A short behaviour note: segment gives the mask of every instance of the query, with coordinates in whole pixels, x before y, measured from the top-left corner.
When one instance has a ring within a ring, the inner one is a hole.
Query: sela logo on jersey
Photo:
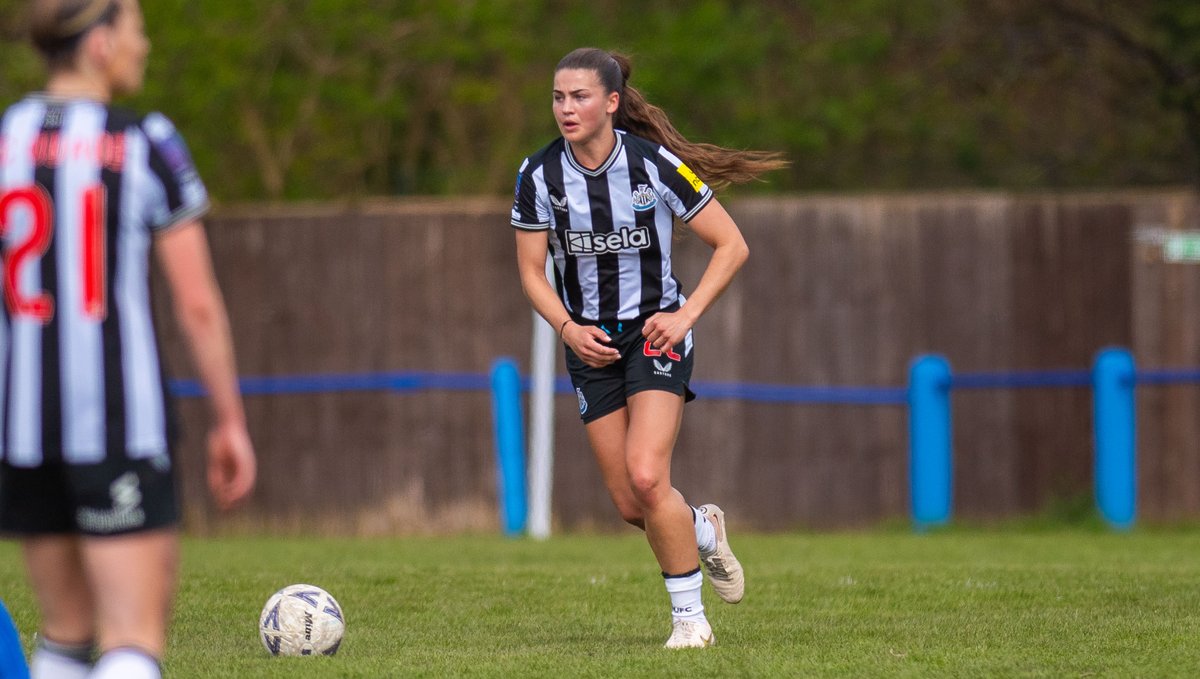
[[[657,194],[651,187],[645,184],[640,184],[632,192],[632,204],[635,211],[645,211],[654,208],[657,202]]]
[[[625,226],[622,230],[606,233],[599,233],[591,231],[573,230],[566,230],[566,244],[568,253],[575,255],[601,255],[634,249],[639,250],[650,247],[650,233],[648,227],[630,228]]]

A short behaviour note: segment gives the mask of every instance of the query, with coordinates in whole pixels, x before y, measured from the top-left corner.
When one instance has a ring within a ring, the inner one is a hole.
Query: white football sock
[[[98,661],[89,679],[161,679],[161,670],[157,660],[140,649],[129,647],[120,647],[105,652]]]
[[[696,508],[692,507],[693,517],[698,549],[702,556],[710,556],[716,549],[716,535],[714,526],[710,523],[706,516],[699,512]]]
[[[671,600],[673,618],[697,622],[706,622],[701,596],[703,576],[698,566],[694,571],[680,575],[673,575],[663,574],[665,584]]]
[[[91,643],[74,645],[56,643],[39,634],[37,644],[32,656],[30,666],[30,679],[85,679],[91,670],[91,656],[93,648]]]

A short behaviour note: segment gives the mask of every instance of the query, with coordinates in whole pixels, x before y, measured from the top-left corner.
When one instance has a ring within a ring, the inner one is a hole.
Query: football
[[[317,586],[306,584],[294,584],[277,591],[267,601],[260,616],[259,633],[264,647],[274,656],[334,655],[341,644],[345,629],[345,620],[341,606],[329,593]]]

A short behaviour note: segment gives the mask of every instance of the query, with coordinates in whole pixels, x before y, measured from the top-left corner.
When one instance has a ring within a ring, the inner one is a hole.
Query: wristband
[[[565,327],[568,323],[572,322],[572,319],[568,318],[561,324],[560,329],[558,335],[561,341],[563,338],[563,334]]]

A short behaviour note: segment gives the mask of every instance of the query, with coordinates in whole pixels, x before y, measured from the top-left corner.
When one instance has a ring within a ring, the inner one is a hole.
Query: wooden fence
[[[1200,227],[1197,198],[1185,192],[1068,195],[958,194],[841,196],[730,200],[727,205],[751,244],[751,262],[697,329],[696,380],[798,385],[903,387],[911,358],[925,352],[943,353],[957,373],[1087,368],[1096,350],[1108,345],[1131,346],[1141,367],[1200,366],[1200,266],[1162,261],[1162,233]],[[243,376],[424,371],[486,373],[495,357],[512,356],[527,367],[532,314],[518,287],[507,201],[475,199],[219,210],[209,221],[210,238],[230,311]],[[228,518],[215,515],[203,494],[202,445],[206,413],[200,400],[181,400],[185,512],[195,532],[236,529],[380,534],[498,530],[489,394],[481,391],[431,391],[419,393],[359,392],[247,397],[250,424],[260,457],[261,480],[251,506]],[[908,514],[907,416],[903,407],[769,404],[710,398],[703,395],[687,408],[674,466],[674,484],[694,503],[719,501],[739,525],[764,529],[860,526]],[[955,515],[984,519],[1035,512],[1091,492],[1091,392],[1078,388],[955,391],[954,397]],[[1151,520],[1200,517],[1199,385],[1139,389],[1140,517]],[[557,398],[553,509],[556,527],[568,529],[619,527],[587,448],[573,395]],[[699,279],[709,251],[693,236],[679,243],[676,268],[687,290]],[[192,374],[165,304],[160,305],[160,327],[175,376]]]

